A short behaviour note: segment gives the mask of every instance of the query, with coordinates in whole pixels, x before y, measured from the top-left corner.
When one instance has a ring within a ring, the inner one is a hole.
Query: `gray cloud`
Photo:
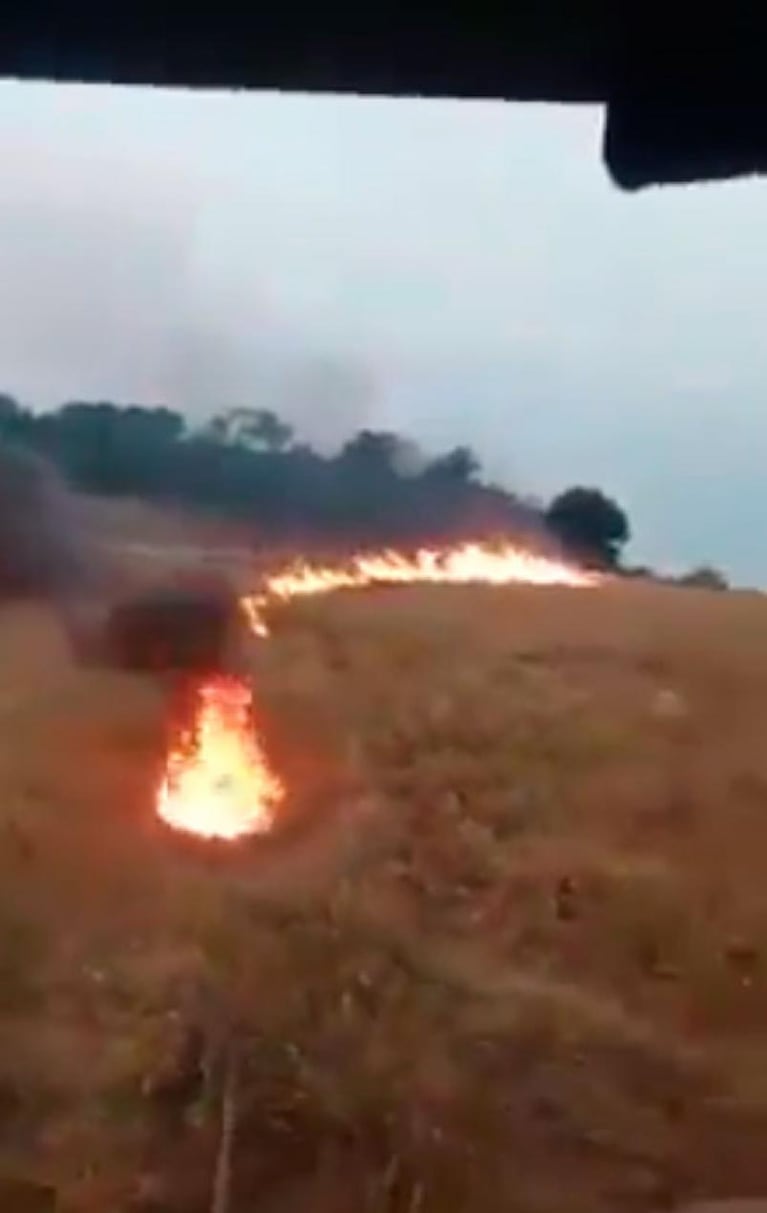
[[[762,401],[767,354],[761,331],[767,300],[767,244],[759,241],[766,184],[755,181],[623,195],[611,188],[598,161],[599,115],[595,110],[429,102],[176,93],[7,84],[0,85],[0,362],[3,388],[46,406],[77,396],[169,403],[198,415],[210,407],[256,400],[284,411],[311,439],[336,442],[352,427],[372,424],[408,430],[423,445],[473,442],[492,475],[531,493],[550,493],[573,479],[597,481],[626,501],[635,522],[637,557],[683,564],[704,558],[719,561],[744,579],[767,582],[767,557],[751,522],[762,501],[760,454],[767,427]]]

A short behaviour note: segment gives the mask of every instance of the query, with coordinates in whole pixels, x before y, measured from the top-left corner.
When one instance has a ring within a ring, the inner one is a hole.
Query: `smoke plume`
[[[62,479],[52,466],[33,452],[4,445],[0,450],[0,598],[5,600],[30,596],[54,599],[84,591],[97,574],[94,561],[78,522],[73,499]]]

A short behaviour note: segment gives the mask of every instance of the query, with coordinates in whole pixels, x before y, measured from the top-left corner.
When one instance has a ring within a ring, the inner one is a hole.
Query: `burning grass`
[[[157,810],[160,818],[172,827],[210,839],[236,840],[254,833],[266,834],[274,827],[274,813],[285,796],[285,789],[279,778],[270,768],[257,736],[252,710],[252,692],[246,680],[232,676],[209,676],[197,685],[190,704],[189,719],[178,722],[179,735],[172,744],[157,798]]]
[[[253,1209],[346,1213],[656,1209],[691,1196],[766,1192],[767,1078],[758,1063],[767,1015],[765,854],[767,645],[763,599],[623,586],[586,594],[522,586],[509,589],[425,588],[303,600],[272,620],[271,639],[252,656],[266,747],[296,816],[310,825],[280,846],[187,851],[151,812],[162,760],[163,695],[138,678],[73,670],[48,616],[29,611],[6,612],[0,633],[4,678],[0,740],[0,942],[2,949],[0,1174],[54,1185],[71,1213],[158,1207],[188,1213],[210,1208],[222,1102],[232,1064],[238,1073],[230,1213]]]
[[[359,554],[341,563],[326,563],[297,559],[278,571],[267,574],[263,590],[245,597],[243,602],[255,634],[265,636],[269,633],[268,616],[271,608],[304,597],[312,598],[345,589],[360,589],[386,585],[414,586],[420,584],[459,585],[480,584],[501,586],[518,583],[538,585],[561,585],[584,588],[598,585],[599,577],[546,554],[533,552],[506,541],[495,543],[469,542],[438,548],[421,548],[409,554],[392,550]]]
[[[158,601],[131,603],[122,609],[129,622],[117,631],[139,631],[137,649],[150,655],[175,647],[175,634],[183,629],[191,605],[191,628],[196,650],[211,646],[208,634],[212,635],[214,656],[198,674],[187,721],[180,721],[178,737],[173,741],[157,796],[157,815],[170,826],[208,839],[236,840],[253,833],[267,834],[277,826],[275,810],[285,798],[285,787],[272,769],[261,744],[251,689],[240,675],[209,672],[224,658],[226,636],[232,612],[248,622],[254,634],[266,638],[269,633],[267,615],[275,605],[288,605],[296,598],[313,598],[344,589],[370,589],[383,583],[411,586],[418,584],[562,584],[574,587],[596,586],[598,578],[546,556],[529,553],[508,543],[492,546],[469,543],[438,550],[422,549],[411,555],[388,551],[353,558],[338,566],[300,562],[266,578],[263,591],[237,600],[229,593],[204,601],[170,598],[170,613]],[[126,668],[142,668],[135,658]]]

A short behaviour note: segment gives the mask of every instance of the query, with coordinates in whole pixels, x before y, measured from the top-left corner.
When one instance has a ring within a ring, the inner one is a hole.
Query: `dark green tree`
[[[704,565],[694,569],[679,578],[679,584],[685,587],[719,591],[728,589],[728,582],[724,575],[716,567]]]
[[[0,428],[15,421],[22,413],[22,409],[15,397],[5,393],[0,393]]]
[[[390,475],[394,473],[397,455],[401,442],[399,435],[386,431],[373,431],[365,429],[360,431],[344,444],[338,457],[338,464],[362,473]]]
[[[250,449],[271,452],[283,451],[291,444],[293,437],[293,428],[269,409],[238,407],[230,409],[214,417],[208,425],[208,435],[217,441],[244,446]]]
[[[169,409],[76,400],[49,412],[36,412],[0,394],[0,440],[7,446],[26,448],[49,460],[79,492],[167,501],[249,522],[259,536],[303,541],[312,536],[347,545],[417,544],[503,533],[540,537],[541,511],[525,504],[506,490],[484,483],[478,462],[470,448],[460,446],[428,458],[412,440],[392,431],[364,429],[352,436],[336,455],[326,456],[295,438],[292,427],[271,410],[245,407],[225,410],[204,426],[190,429],[182,414]]]
[[[457,485],[464,485],[474,480],[480,469],[479,461],[473,451],[468,446],[457,446],[439,458],[432,460],[427,469],[427,474],[430,478]]]
[[[546,511],[546,521],[550,530],[568,553],[580,561],[608,568],[615,568],[619,564],[622,550],[630,537],[629,521],[623,509],[612,499],[596,488],[576,486],[566,490],[553,500]]]

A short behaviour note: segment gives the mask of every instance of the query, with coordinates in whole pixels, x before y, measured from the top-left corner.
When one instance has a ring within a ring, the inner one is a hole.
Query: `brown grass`
[[[767,1017],[767,606],[761,598],[630,586],[593,591],[444,589],[379,592],[298,604],[279,619],[273,639],[252,651],[252,672],[269,749],[289,784],[295,828],[261,846],[200,848],[164,831],[151,815],[151,792],[163,753],[164,697],[148,682],[72,668],[50,616],[30,608],[5,611],[0,631],[0,1180],[53,1184],[69,1213],[118,1213],[132,1208],[208,1213],[218,1145],[224,1051],[236,1049],[237,1103],[229,1212],[293,1210],[317,1213],[548,1213],[669,1208],[686,1198],[767,1193],[767,1068],[762,1061]]]

